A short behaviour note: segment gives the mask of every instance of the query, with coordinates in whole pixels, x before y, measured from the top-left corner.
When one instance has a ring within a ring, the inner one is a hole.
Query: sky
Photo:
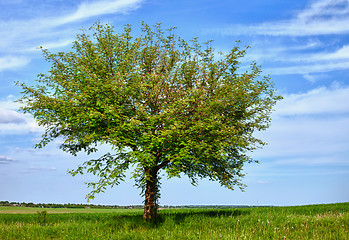
[[[0,201],[32,202],[37,203],[86,203],[85,195],[90,191],[84,183],[93,180],[94,176],[86,175],[73,177],[66,172],[75,168],[84,161],[95,157],[82,154],[75,157],[59,150],[60,139],[41,149],[34,149],[34,145],[39,142],[43,129],[36,124],[33,118],[18,111],[19,104],[13,101],[21,96],[21,89],[13,84],[17,81],[34,84],[38,74],[47,72],[51,66],[44,59],[38,47],[42,46],[53,52],[69,51],[76,35],[97,21],[112,24],[118,32],[126,24],[132,24],[136,33],[143,21],[151,25],[161,22],[165,28],[177,27],[176,33],[187,40],[198,37],[200,41],[214,40],[213,45],[217,51],[227,52],[236,45],[236,40],[241,40],[240,46],[252,46],[242,60],[246,65],[254,61],[261,66],[264,75],[269,75],[274,82],[276,90],[285,98],[275,106],[270,129],[255,134],[269,144],[265,147],[249,154],[260,163],[247,165],[243,168],[246,175],[243,181],[247,186],[243,192],[238,189],[232,191],[222,187],[216,182],[202,180],[197,187],[192,186],[187,177],[168,179],[162,178],[160,205],[274,205],[281,206],[343,202],[349,202],[349,14],[349,0],[294,0],[290,1],[266,0],[233,1],[229,0],[81,0],[74,1],[59,0],[0,0],[0,187]],[[127,178],[124,182],[91,200],[91,204],[140,205],[143,200],[132,179]],[[96,157],[108,151],[108,146],[102,146]]]

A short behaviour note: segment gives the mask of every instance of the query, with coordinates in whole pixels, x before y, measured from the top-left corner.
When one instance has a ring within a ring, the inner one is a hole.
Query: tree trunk
[[[143,219],[147,221],[151,221],[156,219],[157,215],[158,206],[157,205],[157,171],[153,169],[154,170],[148,171],[149,175],[147,180],[146,181],[145,199],[144,206],[144,212]]]

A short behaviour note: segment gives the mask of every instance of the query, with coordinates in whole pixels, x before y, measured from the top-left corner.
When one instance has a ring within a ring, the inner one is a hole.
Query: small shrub
[[[37,219],[38,223],[42,225],[46,225],[47,221],[47,211],[45,210],[43,211],[37,211]]]

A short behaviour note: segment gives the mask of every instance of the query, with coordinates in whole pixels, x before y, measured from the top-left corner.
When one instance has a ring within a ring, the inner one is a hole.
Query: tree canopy
[[[136,184],[145,196],[145,206],[144,219],[148,220],[156,218],[160,187],[159,174],[161,170],[168,178],[186,175],[194,185],[203,177],[217,182],[231,190],[236,186],[243,188],[242,180],[244,164],[253,162],[248,153],[264,145],[263,141],[253,136],[255,132],[267,129],[271,120],[270,115],[277,100],[281,98],[277,94],[269,77],[262,77],[260,68],[254,61],[246,71],[239,70],[240,60],[245,54],[248,47],[241,48],[239,42],[227,53],[216,53],[211,41],[200,44],[197,38],[187,41],[176,35],[175,28],[164,30],[160,23],[152,27],[143,23],[140,34],[136,37],[132,36],[132,28],[127,24],[121,32],[115,32],[113,25],[96,23],[88,30],[78,34],[70,52],[51,53],[46,49],[41,49],[45,58],[52,66],[48,73],[38,75],[37,84],[32,86],[22,83],[18,83],[23,89],[23,96],[19,101],[23,103],[22,111],[32,114],[38,123],[46,129],[37,147],[42,148],[56,138],[63,138],[61,149],[74,155],[81,151],[89,153],[96,152],[101,144],[109,144],[113,151],[96,159],[88,160],[82,165],[71,171],[72,175],[88,172],[98,176],[100,181],[88,183],[93,189],[87,197],[93,198],[95,194],[119,184],[125,177],[125,171],[131,167]]]

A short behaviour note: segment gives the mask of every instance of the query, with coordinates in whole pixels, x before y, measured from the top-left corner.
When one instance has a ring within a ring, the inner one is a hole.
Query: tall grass
[[[47,213],[45,222],[39,220],[40,214],[0,214],[0,240],[13,239],[142,239],[344,239],[349,239],[349,203],[336,204],[289,207],[251,208],[243,209],[167,209],[159,210],[159,220],[153,223],[149,223],[142,221],[142,211],[118,211],[102,213]]]

